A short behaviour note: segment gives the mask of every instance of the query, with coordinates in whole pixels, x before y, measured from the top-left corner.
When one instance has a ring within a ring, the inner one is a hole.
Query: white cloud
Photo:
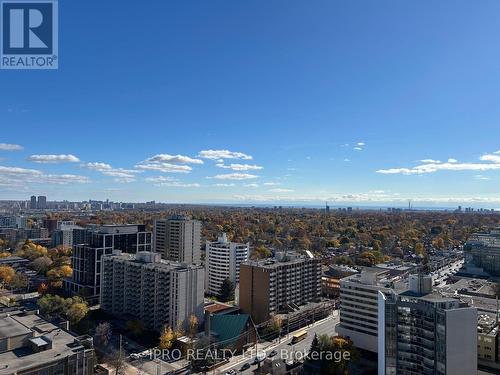
[[[420,162],[425,163],[441,163],[441,161],[440,160],[430,159],[424,159],[420,160]]]
[[[197,188],[201,187],[201,185],[197,183],[184,183],[173,181],[175,182],[163,182],[155,185],[155,186],[162,187],[172,187],[191,188]]]
[[[10,167],[0,166],[0,184],[4,185],[23,186],[27,184],[58,184],[63,185],[73,183],[87,183],[91,181],[87,178],[89,177],[70,174],[47,174],[35,169],[28,169],[16,167]]]
[[[178,180],[172,177],[160,176],[156,176],[154,177],[149,177],[145,178],[145,181],[148,182],[158,183],[165,182],[171,182],[176,181]]]
[[[476,175],[473,177],[477,180],[490,180],[490,178],[482,175]]]
[[[135,175],[143,171],[134,170],[119,168],[113,168],[110,164],[99,162],[89,162],[81,165],[81,167],[99,172],[106,176],[115,177],[115,182],[126,183],[133,182],[135,179]]]
[[[262,184],[265,186],[273,186],[280,185],[280,183],[278,182],[266,182]]]
[[[217,163],[216,166],[225,169],[229,169],[237,171],[259,170],[261,170],[264,168],[262,166],[246,164],[237,164],[231,163],[233,164],[226,165],[222,163]]]
[[[135,168],[143,170],[149,170],[162,172],[167,173],[189,173],[192,171],[192,167],[185,165],[179,165],[168,163],[147,163],[145,164],[136,164]]]
[[[233,187],[236,185],[233,183],[216,183],[218,184],[214,184],[213,186],[218,187]]]
[[[259,186],[259,184],[255,183],[251,183],[247,184],[242,185],[245,187],[258,188]]]
[[[354,147],[354,150],[358,151],[362,151],[363,149],[360,147]]]
[[[273,188],[275,189],[270,189],[269,192],[278,193],[283,193],[292,192],[295,190],[283,188]]]
[[[209,178],[224,180],[242,180],[258,178],[259,176],[251,174],[241,173],[232,173],[230,174],[220,174]]]
[[[367,145],[363,142],[359,142],[358,141],[357,146],[364,146]]]
[[[455,159],[449,159],[446,163],[441,163],[434,161],[431,163],[428,162],[414,167],[393,168],[376,170],[376,172],[382,174],[404,174],[408,175],[417,174],[423,174],[434,173],[440,171],[479,171],[500,170],[500,156],[492,154],[487,154],[480,157],[480,161],[484,161],[489,163],[479,163],[475,162],[465,163],[460,163]]]
[[[158,154],[145,160],[143,163],[162,163],[185,164],[204,164],[203,160],[199,159],[192,158],[188,156],[180,155]]]
[[[59,163],[68,162],[73,163],[80,162],[79,158],[71,154],[62,154],[54,155],[56,154],[51,154],[49,155],[32,155],[27,158],[28,161],[31,161],[37,163]]]
[[[346,159],[345,157],[344,162],[350,162],[351,160],[347,158]]]
[[[131,183],[136,181],[136,179],[132,177],[119,177],[114,179],[114,182],[119,183]]]
[[[252,156],[239,152],[235,152],[227,150],[213,150],[209,149],[211,150],[206,150],[200,151],[198,155],[199,157],[214,160],[218,160],[220,163],[220,160],[225,159],[236,159],[251,160]]]
[[[20,151],[24,149],[24,147],[20,145],[16,144],[0,143],[0,150],[5,151]]]
[[[496,154],[498,153],[496,151],[495,154],[487,154],[480,157],[480,160],[483,161],[487,161],[496,163],[500,163],[500,155]]]

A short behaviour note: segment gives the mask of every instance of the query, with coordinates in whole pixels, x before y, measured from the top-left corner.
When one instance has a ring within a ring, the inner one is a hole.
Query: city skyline
[[[31,195],[45,195],[51,200],[72,200],[157,201],[171,203],[286,204],[376,206],[407,206],[410,199],[415,206],[454,207],[458,205],[500,208],[500,194],[497,187],[500,176],[500,110],[496,105],[500,54],[495,47],[500,28],[496,18],[500,5],[492,1],[476,4],[425,1],[418,4],[339,4],[323,1],[313,4],[272,3],[242,4],[160,3],[138,10],[135,3],[123,2],[118,15],[111,4],[101,4],[99,13],[75,3],[60,4],[60,63],[57,71],[5,71],[0,75],[5,97],[0,106],[0,194],[3,199],[26,200]],[[94,24],[91,29],[79,21],[92,17]],[[109,19],[124,27],[108,28]]]

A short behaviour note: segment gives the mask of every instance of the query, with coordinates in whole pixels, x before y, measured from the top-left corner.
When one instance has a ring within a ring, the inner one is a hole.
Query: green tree
[[[222,283],[218,297],[220,301],[225,302],[229,301],[234,299],[234,288],[233,284],[229,278],[225,278]]]

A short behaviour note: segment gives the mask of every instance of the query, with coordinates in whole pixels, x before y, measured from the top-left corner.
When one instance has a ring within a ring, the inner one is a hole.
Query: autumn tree
[[[165,326],[162,330],[159,341],[159,348],[163,350],[166,349],[170,349],[173,345],[174,342],[176,338],[176,336],[174,332],[171,327]]]
[[[189,336],[191,339],[195,337],[198,330],[198,319],[195,314],[191,314],[189,317],[189,321],[188,328]]]
[[[0,282],[2,282],[4,284],[10,284],[15,275],[15,271],[12,267],[8,266],[0,266]]]

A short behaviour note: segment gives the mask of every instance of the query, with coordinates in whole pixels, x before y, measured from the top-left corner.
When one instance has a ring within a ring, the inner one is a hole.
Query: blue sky
[[[500,208],[500,125],[500,3],[496,1],[320,1],[160,1],[144,3],[126,0],[118,2],[60,2],[60,58],[58,71],[0,71],[0,199],[25,199],[31,194],[47,194],[50,199],[107,199],[130,201],[271,203],[319,203],[369,205],[404,204],[411,198],[418,205],[475,205]]]

